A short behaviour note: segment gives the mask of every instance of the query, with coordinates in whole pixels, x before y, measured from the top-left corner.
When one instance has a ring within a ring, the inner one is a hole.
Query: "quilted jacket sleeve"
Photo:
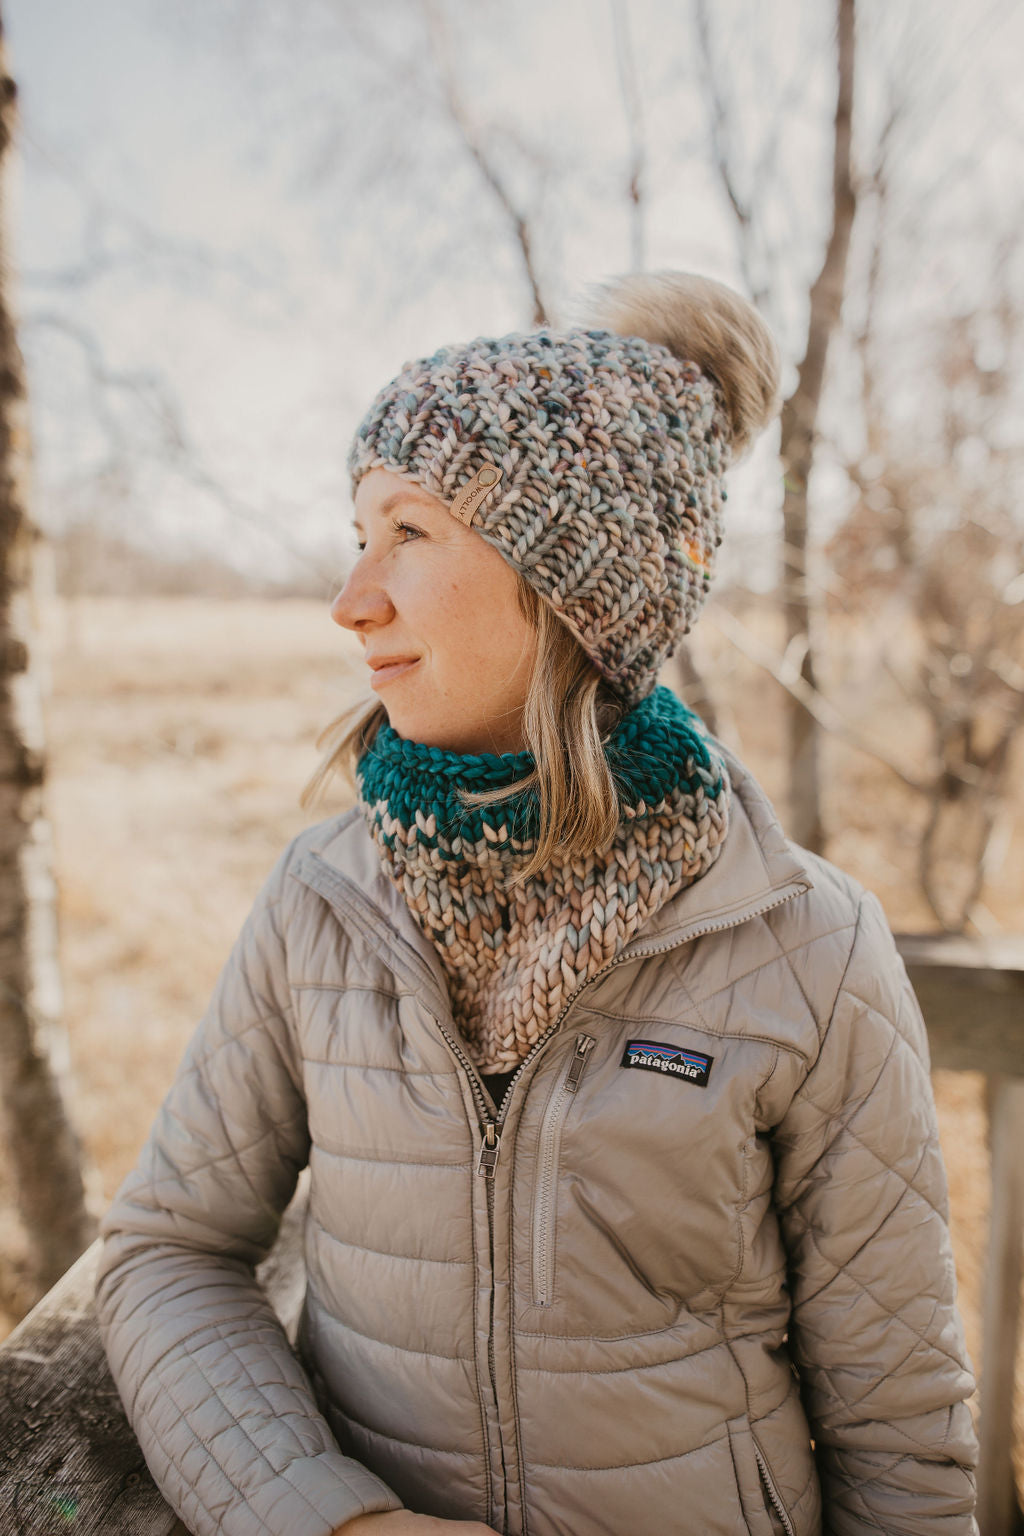
[[[817,1058],[776,1133],[777,1198],[788,1255],[793,1306],[789,1346],[799,1369],[819,1465],[827,1536],[863,1536],[867,1533],[966,1536],[977,1530],[973,1519],[976,1446],[966,1401],[974,1389],[955,1305],[955,1278],[947,1224],[947,1197],[928,1069],[927,1041],[920,1012],[878,902],[867,895],[861,900],[853,946]]]
[[[284,858],[252,911],[135,1168],[126,1180],[103,1224],[105,1240],[97,1291],[97,1309],[112,1372],[153,1475],[166,1499],[195,1536],[323,1536],[357,1514],[400,1507],[400,1501],[371,1472],[341,1453],[320,1413],[277,1318],[254,1280],[253,1267],[268,1252],[309,1151],[305,1106],[293,1035],[280,917],[286,879]]]

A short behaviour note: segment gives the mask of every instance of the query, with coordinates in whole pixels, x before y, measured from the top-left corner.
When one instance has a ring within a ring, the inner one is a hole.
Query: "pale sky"
[[[297,549],[326,573],[344,558],[338,536],[349,509],[343,462],[349,436],[370,396],[407,358],[482,332],[496,334],[530,323],[526,287],[499,207],[442,112],[416,0],[176,0],[7,0],[4,12],[23,116],[23,159],[12,230],[32,396],[39,516],[49,527],[86,515],[173,551],[208,550],[248,570],[273,571]],[[466,105],[535,219],[539,256],[559,311],[588,283],[630,264],[625,184],[629,136],[616,66],[611,5],[600,0],[448,0],[441,8]],[[792,367],[802,325],[807,279],[821,252],[833,91],[828,42],[831,9],[817,0],[788,0],[767,9],[748,0],[716,4],[727,83],[751,162],[762,134],[758,112],[773,92],[787,103],[784,129],[765,175],[780,173],[767,223],[785,261],[773,319]],[[904,155],[929,197],[929,216],[963,235],[962,183],[979,199],[976,240],[996,239],[984,209],[1008,223],[1019,188],[1021,122],[1016,77],[1024,36],[1020,7],[993,5],[982,27],[967,0],[932,1],[926,44],[945,92]],[[640,87],[650,190],[647,265],[689,267],[742,285],[731,218],[708,166],[689,7],[676,0],[640,0],[625,5]],[[769,541],[775,501],[769,448],[760,467],[737,477],[730,511],[736,525]],[[917,302],[934,304],[969,282],[970,260],[954,269],[938,233],[913,275]],[[861,5],[875,58],[858,83],[868,128],[885,94],[886,6]],[[164,401],[181,420],[186,446],[168,444]]]

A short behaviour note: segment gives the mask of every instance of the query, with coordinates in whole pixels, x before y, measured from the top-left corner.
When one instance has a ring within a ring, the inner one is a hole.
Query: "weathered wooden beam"
[[[995,1078],[990,1085],[990,1131],[992,1166],[992,1199],[983,1306],[984,1330],[980,1395],[980,1429],[981,1453],[978,1472],[978,1522],[982,1536],[1010,1536],[1017,1529],[1018,1509],[1013,1463],[1015,1370],[1020,1313],[1022,1260],[1024,1249],[1024,1079]]]
[[[978,1521],[982,1536],[1009,1536],[1018,1529],[1019,1516],[1013,1465],[1014,1433],[1013,1409],[1024,1241],[1024,938],[1012,935],[986,939],[949,935],[897,935],[897,943],[923,1010],[934,1067],[981,1071],[988,1078],[991,1158],[991,1206],[984,1286],[979,1438]]]
[[[92,1293],[100,1246],[94,1243],[5,1342],[0,1359],[0,1531],[9,1536],[49,1536],[61,1527],[116,1536],[170,1536],[178,1522],[153,1485],[108,1370],[92,1306]]]
[[[94,1243],[0,1347],[0,1536],[52,1536],[65,1529],[86,1536],[189,1536],[155,1488],[110,1376],[93,1307],[93,1291],[100,1245]],[[272,1254],[256,1274],[292,1337],[303,1295],[302,1230],[306,1201],[305,1188],[290,1206]]]
[[[927,1027],[933,1067],[979,1071],[986,1074],[1024,1077],[1024,938],[1012,935],[983,940],[956,935],[896,935],[896,941],[922,1009]]]

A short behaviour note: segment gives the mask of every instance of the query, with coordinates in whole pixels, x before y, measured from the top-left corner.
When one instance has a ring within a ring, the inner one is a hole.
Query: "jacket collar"
[[[663,906],[624,950],[624,954],[639,954],[672,947],[702,933],[733,927],[812,888],[810,873],[797,848],[789,842],[765,793],[736,757],[718,742],[714,743],[726,763],[733,788],[728,832],[719,858],[704,875]]]
[[[668,950],[701,934],[731,928],[812,888],[808,869],[784,834],[772,806],[758,784],[734,756],[716,743],[727,765],[733,786],[729,829],[720,856],[710,870],[659,909],[622,951],[623,958]],[[358,808],[339,819],[324,823],[296,868],[295,875],[327,899],[392,968],[404,973],[410,984],[427,993],[426,999],[447,1013],[447,988],[437,954],[416,924],[404,900],[384,870]]]

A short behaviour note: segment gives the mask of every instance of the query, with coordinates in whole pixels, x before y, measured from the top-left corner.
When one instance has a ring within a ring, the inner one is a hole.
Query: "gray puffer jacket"
[[[828,865],[789,846],[761,792],[731,759],[735,795],[731,830],[718,864],[663,909],[576,998],[523,1064],[497,1115],[459,1046],[438,961],[382,869],[358,812],[313,829],[288,849],[254,908],[142,1154],[108,1214],[98,1301],[111,1366],[150,1466],[170,1504],[199,1536],[323,1536],[356,1513],[397,1507],[487,1523],[510,1536],[797,1536],[974,1532],[970,1376],[956,1313],[946,1205],[921,1018],[877,902]],[[301,1369],[252,1277],[305,1164],[311,1168]]]

